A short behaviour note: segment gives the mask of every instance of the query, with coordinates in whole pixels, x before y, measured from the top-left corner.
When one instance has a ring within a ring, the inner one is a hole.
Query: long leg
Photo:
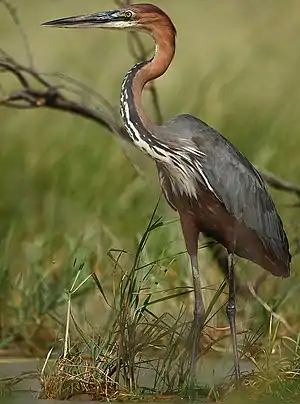
[[[190,260],[192,272],[194,291],[194,320],[192,336],[193,336],[191,356],[191,366],[192,374],[195,374],[197,359],[198,355],[201,330],[203,326],[205,318],[205,312],[202,295],[200,276],[198,265],[197,255],[191,255]]]
[[[235,377],[237,381],[240,377],[240,370],[238,354],[237,346],[236,325],[236,310],[235,293],[234,270],[234,254],[229,252],[228,257],[228,276],[229,296],[226,310],[230,326],[231,333],[232,339],[233,351],[234,359]]]
[[[191,385],[194,384],[195,375],[199,346],[201,331],[205,317],[205,313],[202,295],[200,278],[197,255],[198,247],[199,230],[193,221],[193,217],[186,215],[180,215],[182,229],[187,249],[189,255],[192,272],[194,291],[194,320],[192,330],[192,339],[190,359],[191,373]]]

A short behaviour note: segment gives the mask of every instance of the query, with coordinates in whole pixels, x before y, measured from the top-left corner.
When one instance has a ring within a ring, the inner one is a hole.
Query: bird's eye
[[[129,19],[132,18],[133,14],[133,12],[129,10],[128,10],[124,12],[124,16]]]

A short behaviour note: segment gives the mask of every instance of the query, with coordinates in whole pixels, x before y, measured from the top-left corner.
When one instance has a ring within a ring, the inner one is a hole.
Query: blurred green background
[[[133,254],[159,197],[160,192],[154,164],[138,151],[127,145],[125,154],[119,140],[97,125],[84,119],[58,112],[45,110],[19,111],[0,108],[1,136],[0,161],[0,326],[3,348],[15,341],[24,340],[35,348],[56,335],[55,321],[61,318],[66,292],[74,276],[74,267],[84,261],[86,274],[95,269],[104,287],[112,289],[114,272],[112,263],[106,254],[110,248],[123,249]],[[157,0],[156,4],[162,7],[173,19],[178,31],[177,54],[167,74],[156,82],[165,120],[176,114],[187,112],[200,117],[225,135],[257,166],[300,185],[300,138],[298,129],[300,97],[298,79],[300,68],[299,38],[300,32],[300,4],[298,0],[233,0],[177,1]],[[61,72],[77,79],[99,92],[118,110],[120,87],[123,77],[134,61],[128,51],[128,37],[126,33],[95,30],[59,30],[39,27],[41,22],[61,17],[115,8],[113,1],[47,0],[14,1],[28,39],[36,68],[45,73]],[[297,296],[299,281],[298,261],[295,257],[292,266],[292,278],[284,281],[269,277],[261,292],[266,302],[285,316],[288,322],[298,331],[300,306]],[[179,223],[175,221],[156,231],[146,247],[145,262],[171,256],[184,249]],[[158,266],[154,275],[157,283],[153,288],[191,284],[188,262],[185,255]],[[25,49],[18,30],[0,2],[0,47],[21,62],[27,63]],[[291,207],[297,200],[292,195],[272,191],[290,240],[292,252],[297,248],[299,208]],[[99,307],[103,309],[100,323],[106,313],[97,292],[91,287],[77,298],[77,314],[83,321],[88,314],[99,320]],[[199,255],[204,285],[218,285],[223,277],[205,252]],[[252,299],[240,309],[240,329],[256,316],[264,315],[260,305]],[[240,261],[239,276],[245,280],[254,279],[261,273],[261,269]],[[178,218],[162,200],[159,210],[165,221]],[[0,75],[0,84],[5,90],[16,89],[16,84],[6,75]],[[147,93],[144,99],[150,113],[154,113]],[[147,47],[153,46],[150,38],[143,38]],[[209,290],[205,295],[207,303],[211,296]],[[134,167],[133,163],[142,171],[141,176]]]

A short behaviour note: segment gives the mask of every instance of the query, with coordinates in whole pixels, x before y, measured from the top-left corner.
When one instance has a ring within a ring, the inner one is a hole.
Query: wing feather
[[[211,139],[210,143],[206,141],[204,150],[200,137],[196,136],[192,138],[196,145],[206,152],[206,156],[202,161],[202,167],[210,183],[219,199],[223,202],[227,210],[248,227],[254,230],[260,238],[265,247],[272,251],[279,260],[283,262],[290,260],[289,249],[287,238],[283,228],[282,222],[271,197],[266,188],[263,180],[261,176],[258,172],[242,153],[237,150],[232,144],[216,131],[210,127],[210,132],[206,132],[206,136]]]
[[[243,222],[249,228],[254,230],[266,248],[275,254],[278,260],[288,266],[290,259],[288,240],[284,231],[281,219],[277,211],[273,201],[265,186],[264,182],[260,174],[244,155],[229,141],[214,129],[199,119],[187,114],[175,117],[163,127],[168,130],[163,132],[173,134],[167,139],[168,143],[176,145],[180,143],[182,147],[194,148],[203,152],[195,163],[197,167],[201,166],[203,172],[218,199],[225,205],[227,211]]]

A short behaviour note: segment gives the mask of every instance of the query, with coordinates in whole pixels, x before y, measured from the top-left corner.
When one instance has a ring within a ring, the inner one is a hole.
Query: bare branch
[[[0,96],[0,106],[18,109],[24,109],[47,108],[74,114],[93,121],[106,129],[112,133],[116,134],[124,140],[132,142],[124,127],[120,122],[120,117],[111,105],[99,93],[80,82],[67,76],[60,74],[52,75],[52,77],[56,77],[61,79],[62,84],[58,85],[51,84],[48,80],[45,79],[46,75],[39,74],[35,69],[23,65],[17,62],[4,51],[0,48],[0,75],[5,73],[10,74],[19,82],[18,89],[6,95],[4,88],[1,84],[0,88],[2,95],[2,99]],[[72,93],[77,95],[80,93],[86,95],[92,96],[103,106],[107,109],[109,113],[103,112],[98,106],[91,106],[81,101],[75,100],[70,97]],[[125,145],[121,144],[125,156],[131,164],[140,177],[145,178],[144,174],[140,169],[132,160],[129,155]],[[69,83],[73,84],[74,88],[68,86]],[[51,78],[51,75],[46,76]]]
[[[264,179],[268,185],[277,190],[285,191],[291,193],[295,194],[296,196],[300,198],[300,186],[294,184],[290,182],[280,179],[273,174],[268,172],[262,172],[261,170],[261,174]]]
[[[117,123],[117,120],[112,118],[107,114],[95,108],[91,108],[83,103],[68,98],[58,86],[53,86],[38,73],[33,69],[22,65],[16,62],[13,58],[9,57],[3,52],[0,53],[6,57],[0,57],[0,73],[9,73],[16,78],[20,86],[18,90],[14,91],[0,99],[0,105],[12,108],[23,109],[28,109],[44,107],[63,111],[76,114],[83,117],[94,121],[110,131],[118,134],[123,138],[128,140],[127,134],[122,125]],[[62,90],[67,87],[62,86]]]
[[[61,79],[65,82],[67,82],[71,84],[76,88],[75,92],[76,92],[78,95],[81,90],[81,94],[88,95],[96,99],[100,104],[104,106],[114,118],[116,122],[119,120],[119,115],[115,109],[111,105],[99,92],[93,89],[92,88],[76,79],[73,78],[63,73],[56,73],[54,74],[45,74],[42,76],[55,77]],[[74,91],[69,88],[65,87],[69,90],[68,91],[72,92]],[[77,90],[79,89],[80,91]]]
[[[27,89],[29,88],[29,84],[27,80],[20,70],[17,65],[15,65],[11,64],[4,61],[0,63],[0,72],[4,72],[8,71],[12,73],[18,80],[21,86]]]

